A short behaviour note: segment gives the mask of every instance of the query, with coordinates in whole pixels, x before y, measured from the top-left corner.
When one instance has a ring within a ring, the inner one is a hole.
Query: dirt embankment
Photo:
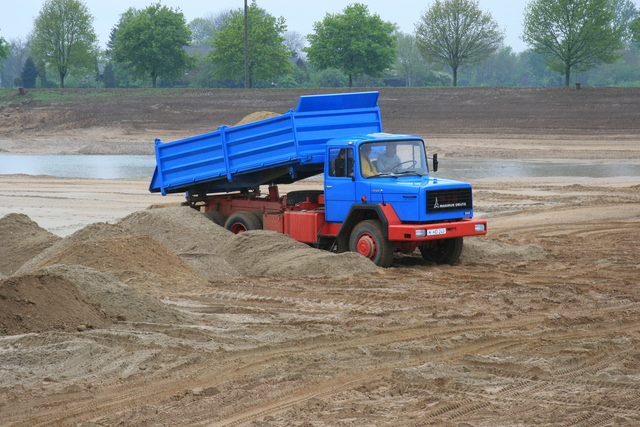
[[[431,149],[444,155],[520,158],[640,158],[638,147],[640,99],[640,88],[585,88],[579,91],[567,88],[373,88],[380,91],[379,103],[385,131],[418,135],[426,138]],[[212,131],[223,125],[231,126],[242,121],[248,114],[264,111],[282,114],[296,106],[300,95],[344,92],[344,90],[255,89],[249,90],[201,89],[160,91],[154,96],[149,96],[148,90],[64,90],[61,101],[46,103],[29,101],[31,94],[21,98],[16,92],[14,103],[0,110],[0,152],[37,154],[153,154],[155,138],[169,141]]]

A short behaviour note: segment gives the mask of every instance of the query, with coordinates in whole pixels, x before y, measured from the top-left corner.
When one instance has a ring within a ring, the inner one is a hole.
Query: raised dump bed
[[[234,127],[222,126],[213,132],[167,143],[155,140],[156,168],[149,188],[151,192],[171,193],[194,192],[205,194],[238,191],[255,188],[263,184],[292,182],[324,172],[325,143],[333,138],[382,132],[382,124],[378,104],[378,92],[301,96],[297,108],[279,116]]]

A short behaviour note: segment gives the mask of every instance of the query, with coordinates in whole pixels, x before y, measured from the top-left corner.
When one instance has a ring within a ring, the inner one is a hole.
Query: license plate
[[[446,234],[446,228],[440,228],[438,229],[431,229],[427,230],[427,235],[429,236],[438,235],[442,235]]]

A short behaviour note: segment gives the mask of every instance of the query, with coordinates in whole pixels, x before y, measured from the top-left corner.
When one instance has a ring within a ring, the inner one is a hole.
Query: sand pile
[[[171,308],[156,298],[136,288],[126,285],[114,274],[103,272],[87,267],[79,265],[54,265],[38,270],[43,274],[62,276],[75,284],[86,298],[93,303],[99,304],[106,311],[117,315],[119,319],[135,322],[171,323],[186,323],[190,322],[187,316],[176,310]]]
[[[273,231],[259,230],[231,236],[227,244],[222,250],[225,257],[242,275],[261,275],[291,277],[310,277],[315,276],[342,277],[357,274],[378,272],[382,270],[363,256],[350,252],[337,254],[312,248],[308,245],[297,241],[288,236]]]
[[[59,240],[25,263],[17,270],[15,274],[23,274],[31,272],[36,269],[45,261],[75,243],[93,240],[98,240],[116,237],[123,237],[129,235],[127,231],[115,225],[104,223],[95,223],[87,226],[64,238]]]
[[[136,212],[119,221],[117,225],[128,230],[132,233],[149,235],[179,256],[200,275],[210,280],[226,278],[242,275],[266,275],[292,277],[330,276],[335,277],[380,271],[373,263],[359,255],[351,253],[335,254],[315,249],[306,244],[298,242],[290,237],[276,232],[261,230],[235,235],[204,217],[201,213],[189,207],[181,206],[152,209]]]
[[[182,206],[151,209],[136,212],[120,220],[117,225],[130,234],[137,234],[148,235],[166,247],[172,252],[180,257],[198,274],[208,280],[216,280],[234,277],[239,275],[235,268],[221,255],[221,249],[233,234],[224,228],[217,225],[192,208]]]
[[[183,206],[172,206],[136,212],[122,219],[116,224],[97,223],[86,227],[48,247],[23,265],[16,273],[21,274],[32,272],[41,267],[59,264],[77,264],[114,274],[127,284],[139,284],[145,289],[151,289],[155,280],[160,288],[172,284],[177,287],[175,291],[187,291],[179,284],[183,279],[193,283],[202,283],[204,279],[213,281],[231,278],[241,275],[268,275],[292,277],[329,276],[338,277],[380,271],[370,261],[352,253],[334,254],[316,249],[278,233],[266,231],[256,231],[235,235],[209,220],[196,210]]]
[[[195,286],[199,288],[207,286],[207,282],[199,276],[179,257],[150,237],[145,235],[134,235],[129,236],[87,241],[75,243],[40,264],[40,268],[58,264],[73,264],[86,266],[100,271],[114,274],[126,284],[134,286],[151,294],[162,295],[168,292],[187,292]]]
[[[2,243],[0,246],[0,273],[7,276],[11,276],[26,262],[61,239],[61,238],[40,227],[26,215],[22,214],[9,214],[0,219],[0,240]]]
[[[55,330],[68,332],[96,328],[105,328],[115,322],[114,316],[110,316],[97,305],[85,298],[74,283],[63,277],[51,274],[14,276],[0,281],[0,335],[8,335]]]
[[[173,206],[136,212],[120,220],[117,224],[97,223],[90,225],[63,239],[52,235],[23,215],[11,215],[3,218],[0,237],[14,250],[3,257],[3,266],[11,277],[3,280],[3,290],[0,294],[2,318],[1,331],[9,334],[34,331],[57,330],[75,330],[81,325],[98,328],[108,326],[114,317],[129,321],[163,323],[188,322],[188,316],[168,307],[154,297],[199,292],[215,286],[215,281],[245,275],[296,277],[341,277],[380,271],[372,262],[354,253],[336,254],[315,249],[279,233],[261,230],[234,235],[189,207]]]

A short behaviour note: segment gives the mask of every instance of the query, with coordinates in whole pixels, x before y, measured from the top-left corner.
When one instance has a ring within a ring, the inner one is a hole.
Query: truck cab
[[[379,133],[330,140],[327,144],[326,163],[324,178],[324,196],[326,229],[338,235],[338,250],[352,250],[367,256],[380,265],[389,264],[394,251],[412,252],[419,248],[424,258],[439,263],[454,263],[459,257],[462,247],[462,236],[486,234],[486,221],[472,220],[473,212],[472,188],[470,184],[438,178],[431,176],[423,139],[415,136]],[[359,235],[355,227],[366,220],[370,227]],[[438,168],[437,161],[434,155],[434,169]]]
[[[400,210],[407,221],[420,221],[419,214],[412,209],[415,204],[413,199],[418,193],[416,186],[423,182],[422,177],[429,177],[429,172],[423,140],[416,137],[380,133],[330,141],[327,146],[327,158],[331,160],[326,164],[324,180],[326,213],[326,220],[342,222],[353,203],[364,201],[376,203],[392,202],[390,198],[385,201],[385,194],[399,204],[395,208]],[[348,164],[348,168],[341,167],[333,168],[334,163]],[[398,198],[399,191],[404,197]],[[346,158],[340,161],[342,155]],[[411,206],[401,206],[407,204]]]

